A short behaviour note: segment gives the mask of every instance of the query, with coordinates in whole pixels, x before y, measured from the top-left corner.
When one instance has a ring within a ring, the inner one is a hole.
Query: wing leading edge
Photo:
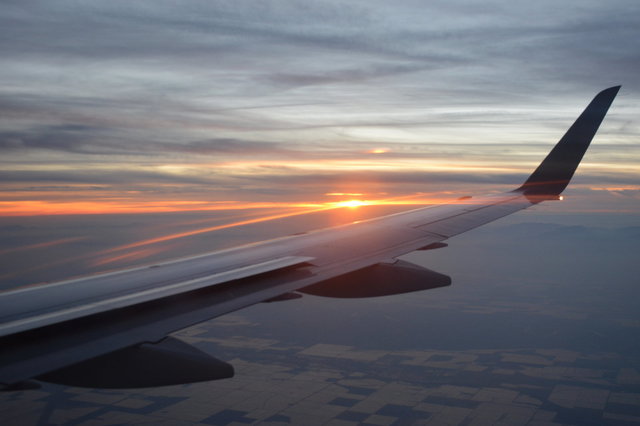
[[[365,221],[154,265],[0,293],[0,382],[6,390],[25,388],[28,378],[87,387],[141,387],[185,383],[229,377],[234,374],[231,366],[167,336],[172,332],[256,303],[292,299],[303,293],[331,297],[372,297],[416,291],[450,285],[449,277],[394,258],[415,250],[427,250],[447,246],[442,241],[545,200],[556,198],[567,186],[620,87],[616,86],[599,93],[523,185],[513,191],[501,194],[460,200],[452,204],[422,208]],[[168,365],[173,366],[171,374],[167,374]]]

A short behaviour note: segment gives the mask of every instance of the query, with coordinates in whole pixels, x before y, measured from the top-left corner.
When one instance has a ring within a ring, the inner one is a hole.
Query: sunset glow
[[[419,205],[434,204],[450,201],[473,192],[465,189],[464,192],[448,191],[428,194],[418,193],[391,196],[388,192],[375,190],[372,186],[373,192],[355,192],[349,191],[327,192],[318,196],[318,199],[271,201],[216,200],[196,199],[197,194],[184,194],[185,198],[189,197],[194,199],[179,199],[179,194],[171,194],[171,198],[162,199],[152,194],[136,193],[130,194],[113,191],[102,191],[96,195],[88,191],[63,193],[59,191],[54,194],[38,193],[34,192],[31,196],[40,196],[41,199],[6,201],[11,193],[1,194],[5,200],[0,201],[0,216],[32,216],[98,214],[132,214],[172,212],[277,209],[293,209],[300,214],[309,211],[346,207],[352,208],[369,205]],[[638,185],[618,185],[616,186],[585,186],[588,190],[599,191],[634,193],[640,191]],[[321,197],[329,197],[338,201],[326,200]],[[572,188],[579,188],[580,184],[573,184]],[[19,198],[27,198],[23,194]]]
[[[141,247],[157,244],[197,235],[235,227],[258,223],[318,212],[343,208],[353,209],[361,206],[378,205],[422,205],[435,204],[443,200],[432,198],[419,198],[413,197],[400,197],[396,199],[364,200],[349,200],[338,202],[329,202],[313,207],[303,208],[299,207],[278,213],[212,226],[203,227],[182,232],[168,234],[131,243],[111,248],[98,253],[99,259],[94,261],[94,265],[103,265],[120,261],[136,259],[157,252],[153,251],[137,250]],[[118,254],[132,249],[137,249],[128,253]]]
[[[189,201],[153,201],[141,202],[132,200],[115,202],[107,199],[103,201],[99,200],[82,202],[59,202],[46,200],[9,202],[0,202],[0,216],[27,216],[50,215],[99,214],[152,213],[190,211],[240,210],[249,209],[276,208],[303,208],[316,207],[320,205],[315,203],[258,202],[254,203],[233,201],[225,202]]]
[[[589,188],[590,190],[597,191],[607,191],[611,192],[626,191],[640,191],[640,185],[617,185],[615,186],[608,186],[604,187],[598,186],[593,186]]]
[[[355,208],[361,206],[370,205],[376,203],[366,201],[356,200],[347,200],[349,201],[344,201],[335,203],[336,208],[337,207],[344,207]]]
[[[354,207],[370,205],[420,205],[440,203],[450,199],[454,194],[443,194],[439,196],[433,196],[425,197],[419,194],[415,194],[397,197],[365,200],[351,199],[340,201],[261,202],[221,201],[214,202],[202,201],[147,201],[143,202],[125,199],[117,201],[108,199],[104,200],[59,202],[51,200],[43,200],[8,202],[0,202],[0,216],[29,216],[52,215],[101,214],[122,214],[203,211],[247,210],[271,208],[280,209],[297,209],[302,214],[313,211],[345,207]],[[326,196],[352,196],[365,195],[360,193],[330,193]]]

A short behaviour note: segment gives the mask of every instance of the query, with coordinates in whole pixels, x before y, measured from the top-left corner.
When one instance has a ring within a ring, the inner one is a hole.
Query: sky
[[[347,201],[428,203],[467,193],[505,190],[521,183],[598,91],[621,83],[622,88],[581,167],[572,192],[609,205],[614,201],[637,207],[640,187],[640,152],[638,148],[640,4],[634,0],[549,2],[469,1],[348,1],[200,1],[59,1],[3,1],[0,19],[0,162],[0,216],[96,213],[130,213],[271,207],[275,208],[316,209]]]

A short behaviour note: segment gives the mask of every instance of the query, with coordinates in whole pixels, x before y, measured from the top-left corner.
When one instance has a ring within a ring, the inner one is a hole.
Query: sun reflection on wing
[[[108,254],[133,248],[174,240],[180,238],[187,237],[234,227],[258,223],[278,219],[311,213],[336,208],[332,206],[324,206],[326,207],[289,210],[281,213],[268,215],[224,224],[201,228],[191,230],[157,237],[139,241],[115,247],[101,252],[103,254]]]
[[[205,227],[151,238],[115,247],[103,251],[99,254],[106,255],[135,248],[173,240],[240,226],[258,223],[273,220],[341,208],[354,208],[362,206],[375,205],[394,205],[433,204],[435,200],[415,199],[396,200],[391,199],[387,200],[350,200],[335,202],[317,203],[319,204],[308,203],[302,204],[314,206],[305,208],[300,207],[293,209],[286,210],[282,212],[218,225]]]
[[[118,255],[112,256],[101,257],[90,262],[90,265],[95,267],[98,266],[102,266],[113,263],[126,261],[128,262],[130,261],[148,258],[149,256],[154,255],[169,249],[169,247],[158,247],[152,248],[148,247],[143,249],[137,249],[133,251],[126,253]]]
[[[364,211],[355,213],[358,208],[368,206],[407,206],[437,204],[447,199],[452,199],[452,194],[436,194],[416,193],[396,197],[376,198],[387,193],[371,193],[351,191],[325,193],[326,199],[322,201],[272,202],[214,201],[196,201],[172,200],[151,202],[122,199],[117,201],[113,199],[72,202],[54,202],[47,208],[48,200],[27,206],[39,211],[40,215],[56,213],[65,214],[100,213],[104,214],[137,213],[156,213],[162,211],[233,211],[234,220],[220,223],[220,216],[195,220],[190,218],[176,225],[196,228],[162,234],[162,230],[152,225],[147,230],[156,235],[90,253],[85,253],[60,263],[83,261],[92,269],[127,263],[136,263],[176,247],[167,243],[180,239],[236,227],[320,212],[332,210],[336,212],[329,221],[331,226],[355,220],[368,213]],[[78,238],[71,238],[42,244],[46,246],[75,242]],[[40,244],[19,249],[39,248]],[[368,198],[353,198],[364,195]],[[338,201],[328,201],[337,197]]]
[[[60,245],[67,244],[83,240],[87,237],[70,237],[66,238],[27,245],[5,249],[0,250],[0,255],[11,253],[38,249],[47,248]]]
[[[345,192],[324,194],[324,201],[267,203],[256,202],[244,203],[240,201],[218,202],[208,205],[213,211],[227,210],[226,220],[218,214],[196,219],[190,216],[172,223],[173,231],[167,231],[165,227],[159,227],[156,221],[150,221],[144,229],[145,237],[136,239],[131,235],[128,242],[101,249],[79,252],[61,259],[43,263],[0,277],[4,279],[12,279],[25,272],[32,273],[65,265],[84,265],[81,274],[95,273],[104,270],[147,263],[157,258],[161,254],[166,257],[171,253],[178,253],[177,249],[182,250],[196,242],[187,238],[226,229],[309,214],[324,212],[329,213],[319,222],[315,222],[317,218],[308,220],[312,223],[321,223],[320,227],[339,225],[365,219],[389,212],[396,212],[417,206],[439,204],[445,201],[450,201],[458,194],[452,193],[416,193],[393,197],[381,198],[386,193]],[[84,238],[75,237],[17,248],[26,250],[72,243]],[[207,202],[177,204],[184,206],[203,207]],[[356,194],[367,195],[367,198],[353,198]],[[473,202],[469,200],[457,201],[452,202]],[[193,211],[209,210],[197,208]],[[192,228],[184,230],[184,226]]]

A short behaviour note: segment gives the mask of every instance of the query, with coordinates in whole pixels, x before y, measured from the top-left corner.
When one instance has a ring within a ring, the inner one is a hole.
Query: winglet
[[[562,138],[522,186],[515,190],[525,195],[546,196],[557,196],[566,188],[583,156],[621,86],[615,86],[599,92]]]

